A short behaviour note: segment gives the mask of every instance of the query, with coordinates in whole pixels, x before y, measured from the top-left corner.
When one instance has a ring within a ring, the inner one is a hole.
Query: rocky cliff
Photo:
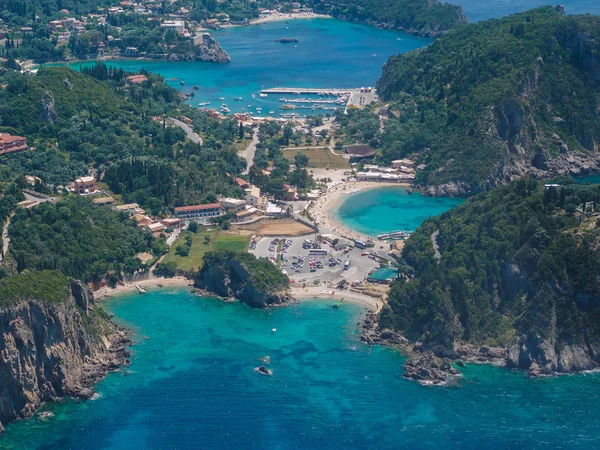
[[[205,255],[203,268],[196,277],[195,286],[222,297],[238,299],[252,307],[259,308],[284,303],[290,299],[287,291],[289,284],[286,276],[280,273],[272,263],[265,259],[258,259],[249,254],[236,254],[228,252],[210,253]]]
[[[600,171],[600,122],[597,117],[600,94],[600,18],[592,16],[565,16],[562,7],[544,7],[503,18],[472,24],[453,31],[420,50],[392,57],[384,66],[381,79],[377,82],[378,94],[400,112],[401,120],[387,119],[382,140],[382,158],[387,161],[409,156],[428,166],[420,173],[417,182],[431,195],[456,195],[481,192],[527,175],[541,179],[563,174],[582,175]]]
[[[563,185],[548,185],[531,178],[525,178],[474,196],[459,207],[424,222],[405,243],[402,255],[404,262],[415,270],[411,276],[392,284],[388,304],[382,309],[378,329],[394,329],[407,338],[412,350],[422,352],[430,351],[439,357],[493,362],[524,370],[533,376],[582,371],[600,367],[600,208],[600,185],[579,185],[567,179]],[[431,237],[435,232],[438,253],[437,258]],[[369,338],[375,342],[383,336]]]
[[[206,33],[195,43],[191,41],[183,43],[172,49],[168,56],[168,61],[202,61],[220,63],[230,62],[231,59],[227,52],[221,48],[219,44],[210,34]]]
[[[103,312],[95,307],[92,294],[79,281],[71,281],[68,298],[60,302],[47,302],[28,298],[0,308],[0,422],[5,423],[18,418],[31,417],[44,401],[52,401],[64,396],[89,397],[93,394],[92,385],[110,371],[117,369],[127,361],[128,351],[125,347],[129,341],[125,330],[109,321]]]

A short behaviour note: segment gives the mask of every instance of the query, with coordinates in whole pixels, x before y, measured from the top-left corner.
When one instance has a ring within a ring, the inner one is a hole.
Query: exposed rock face
[[[41,109],[39,120],[42,122],[51,123],[55,123],[57,117],[54,109],[55,105],[54,95],[52,91],[48,90],[44,94],[41,99]]]
[[[519,341],[510,348],[506,362],[507,368],[518,368],[526,370],[529,376],[553,375],[559,373],[568,373],[599,368],[600,355],[598,352],[600,348],[597,343],[593,348],[584,344],[558,345],[551,339],[543,339],[535,333],[531,332],[520,337]]]
[[[225,50],[222,49],[217,41],[210,34],[204,34],[202,37],[202,43],[197,45],[181,46],[173,51],[168,57],[168,61],[201,61],[221,63],[226,63],[232,60]]]
[[[280,292],[268,292],[257,289],[250,279],[252,278],[246,266],[238,261],[229,258],[225,263],[208,267],[204,266],[194,286],[204,289],[221,297],[238,299],[252,307],[259,308],[280,304],[292,300],[286,291]]]
[[[0,308],[0,421],[4,423],[19,418],[31,417],[43,402],[55,400],[63,396],[89,397],[93,394],[92,385],[110,371],[115,370],[125,363],[129,353],[125,346],[129,342],[126,331],[95,312],[93,298],[88,289],[76,280],[71,285],[71,295],[62,303],[49,303],[28,299],[11,306]]]

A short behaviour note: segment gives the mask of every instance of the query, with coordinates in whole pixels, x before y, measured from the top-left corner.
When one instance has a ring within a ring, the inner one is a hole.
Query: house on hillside
[[[96,180],[93,176],[85,176],[79,178],[74,181],[73,191],[81,195],[91,194],[97,191]]]
[[[0,133],[0,155],[25,151],[28,149],[27,140],[25,137],[18,136],[14,136],[9,134]]]

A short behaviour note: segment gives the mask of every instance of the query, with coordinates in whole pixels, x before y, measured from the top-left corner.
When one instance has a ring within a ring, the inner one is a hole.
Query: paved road
[[[8,235],[8,230],[10,223],[11,219],[14,215],[14,211],[9,217],[5,224],[3,228],[2,235],[2,252],[0,255],[0,262],[2,262],[4,258],[4,257],[8,252],[9,247],[10,239]]]
[[[198,134],[194,132],[192,128],[183,122],[177,119],[173,118],[169,118],[168,121],[172,124],[183,129],[190,140],[196,144],[203,145],[203,140]]]
[[[253,162],[256,150],[256,146],[259,141],[258,134],[258,130],[254,130],[252,140],[248,147],[244,151],[239,153],[239,156],[243,157],[247,162],[247,167],[242,173],[243,176],[249,173],[250,168],[253,164]]]

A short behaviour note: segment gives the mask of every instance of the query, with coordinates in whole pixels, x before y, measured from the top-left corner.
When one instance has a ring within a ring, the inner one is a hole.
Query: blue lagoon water
[[[97,388],[102,396],[96,401],[68,402],[49,406],[56,416],[44,424],[36,419],[9,425],[0,443],[4,449],[220,449],[498,449],[588,449],[600,447],[600,375],[594,374],[535,380],[526,379],[522,373],[487,366],[467,366],[464,379],[455,387],[427,388],[401,378],[403,357],[394,351],[378,347],[368,348],[357,340],[357,325],[364,308],[349,303],[335,310],[328,301],[308,301],[298,305],[266,311],[253,310],[241,304],[225,304],[210,298],[199,298],[184,290],[161,290],[113,299],[106,308],[136,332],[129,377],[117,372],[108,376]],[[268,355],[275,376],[265,377],[252,371]]]
[[[205,102],[210,102],[209,108],[219,109],[224,102],[232,112],[250,111],[255,115],[268,116],[271,110],[278,116],[281,95],[270,95],[263,99],[259,95],[261,89],[279,87],[334,88],[358,88],[364,86],[373,86],[380,75],[383,63],[392,55],[406,52],[428,45],[431,40],[407,35],[403,33],[330,19],[313,20],[292,20],[288,22],[274,22],[257,26],[235,27],[212,33],[233,60],[225,65],[206,62],[176,62],[139,60],[107,61],[107,65],[118,66],[130,71],[138,71],[143,68],[164,76],[168,84],[189,94],[195,85],[199,87],[190,103],[193,107]],[[293,37],[299,40],[299,44],[284,44],[274,41],[283,37]],[[74,68],[96,64],[92,61],[84,64],[75,63],[70,66]],[[313,113],[308,110],[298,110],[299,113]],[[262,114],[255,110],[262,107]],[[239,96],[243,100],[235,101]]]
[[[387,232],[401,230],[412,232],[426,219],[440,214],[464,202],[464,198],[431,197],[422,195],[418,192],[409,193],[406,188],[389,186],[371,190],[364,191],[349,195],[333,213],[345,226],[365,234],[372,236]]]

